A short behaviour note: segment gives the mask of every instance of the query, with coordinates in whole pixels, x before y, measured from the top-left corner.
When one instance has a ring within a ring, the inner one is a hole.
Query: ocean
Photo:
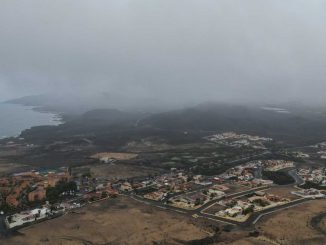
[[[50,113],[46,113],[40,112],[33,110],[33,107],[25,106],[14,104],[0,103],[0,138],[11,137],[19,136],[19,135],[23,130],[28,129],[34,126],[49,125],[57,125],[61,123],[59,118],[56,114]]]

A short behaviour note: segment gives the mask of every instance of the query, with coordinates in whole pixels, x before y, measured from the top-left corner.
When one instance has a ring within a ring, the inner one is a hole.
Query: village
[[[271,138],[262,137],[258,136],[254,136],[246,134],[238,134],[234,132],[224,132],[226,133],[217,134],[205,137],[205,139],[206,139],[212,142],[224,145],[235,147],[250,146],[257,149],[266,149],[265,145],[263,144],[267,143],[272,142]]]
[[[279,186],[272,181],[260,178],[262,171],[277,171],[285,169],[290,169],[295,170],[294,162],[282,160],[264,160],[260,161],[253,161],[230,169],[221,175],[210,177],[197,175],[193,176],[186,175],[182,172],[161,176],[151,181],[151,188],[144,192],[135,191],[141,199],[148,199],[180,210],[193,211],[192,214],[197,210],[196,215],[206,215],[211,218],[212,216],[223,220],[235,221],[239,223],[244,222],[254,213],[260,213],[266,210],[299,203],[308,199],[325,198],[325,192],[313,188],[305,189],[291,185],[286,193],[278,194]],[[206,210],[213,209],[213,213]]]
[[[0,194],[1,214],[5,215],[4,221],[8,229],[14,229],[48,219],[52,219],[92,203],[123,195],[145,204],[190,215],[195,218],[200,217],[221,222],[230,222],[234,224],[250,224],[253,218],[266,212],[292,206],[306,201],[325,197],[326,175],[325,168],[297,168],[294,161],[279,159],[264,159],[258,160],[249,160],[244,163],[229,168],[221,174],[209,176],[194,173],[192,169],[172,168],[156,175],[131,178],[119,178],[95,177],[89,169],[83,168],[62,167],[57,169],[39,169],[16,173],[0,178]],[[263,147],[263,142],[270,142],[272,139],[246,135],[239,135],[231,132],[212,136],[206,139],[213,141],[234,146],[250,143],[251,147]],[[131,154],[108,152],[103,152],[90,156],[100,164],[107,165],[115,165],[122,161],[135,159],[138,154]],[[286,183],[281,185],[267,177],[274,174],[285,173],[287,178],[294,178],[293,182]]]

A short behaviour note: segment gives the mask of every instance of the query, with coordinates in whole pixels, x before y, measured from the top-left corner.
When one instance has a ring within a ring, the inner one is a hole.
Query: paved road
[[[269,151],[264,151],[263,153],[255,155],[248,157],[243,158],[234,160],[224,163],[225,165],[236,164],[234,163],[241,164],[239,163],[250,161],[262,156],[267,155],[272,153]],[[190,192],[185,191],[169,195],[168,198],[176,197],[177,196],[187,193],[189,193],[201,190],[214,185],[214,182],[213,184],[202,186],[196,187]],[[261,169],[258,169],[258,175],[261,176]],[[146,187],[142,188],[139,189],[139,190],[148,188]]]
[[[211,220],[213,220],[224,223],[236,225],[240,225],[241,223],[240,222],[230,221],[229,220],[217,217],[214,215],[207,214],[202,211],[206,209],[213,204],[214,204],[219,200],[213,200],[208,202],[199,208],[194,210],[188,210],[171,206],[158,201],[151,200],[132,194],[128,195],[126,196],[128,196],[135,200],[145,204],[153,206],[161,209],[168,210],[184,214],[191,215],[197,215],[198,217],[207,218]],[[224,197],[227,198],[232,198],[241,196],[253,193],[260,190],[265,190],[269,188],[270,187],[263,186],[265,187],[261,187],[249,190],[231,194]]]
[[[245,191],[240,192],[227,195],[225,196],[228,198],[233,198],[249,194],[253,193],[257,191],[265,190],[270,189],[271,186],[261,186],[263,187],[259,187]]]
[[[258,212],[251,216],[248,220],[249,222],[254,224],[258,222],[258,220],[264,216],[265,215],[269,214],[286,209],[291,207],[296,206],[299,204],[300,204],[311,201],[311,199],[307,198],[301,198],[303,199],[298,199],[286,204],[272,208],[259,212]]]
[[[301,204],[306,202],[311,201],[311,199],[305,198],[299,199],[286,204],[267,209],[259,212],[252,214],[248,220],[244,222],[239,222],[230,220],[215,216],[216,215],[206,213],[205,210],[209,208],[209,207],[214,204],[219,200],[214,200],[210,201],[199,208],[194,210],[188,210],[171,206],[158,201],[150,200],[146,199],[142,197],[131,194],[132,195],[127,195],[135,200],[143,203],[149,205],[159,208],[176,212],[187,215],[196,215],[201,218],[205,218],[210,220],[227,224],[235,225],[243,227],[247,227],[252,225],[256,223],[261,218],[269,214]],[[270,187],[265,186],[241,192],[228,195],[223,198],[233,198],[242,196],[256,192],[256,191],[269,189]],[[300,178],[295,182],[300,183]]]
[[[295,181],[295,185],[299,186],[300,185],[304,183],[304,181],[301,177],[297,175],[297,170],[295,169],[288,171],[288,173]]]
[[[259,219],[266,215],[292,207],[306,202],[311,201],[311,199],[302,198],[304,199],[300,199],[293,201],[293,202],[278,206],[271,208],[258,212],[256,212],[249,217],[249,219],[244,222],[238,222],[225,219],[214,216],[216,215],[212,215],[205,213],[201,213],[204,217],[208,217],[212,219],[213,220],[225,222],[229,223],[243,227],[248,227],[255,224],[259,221]]]

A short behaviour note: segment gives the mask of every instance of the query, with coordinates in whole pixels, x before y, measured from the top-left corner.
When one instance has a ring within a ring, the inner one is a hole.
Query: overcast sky
[[[28,0],[24,1],[0,0],[0,98],[5,99],[25,95],[51,92],[88,93],[106,92],[111,93],[123,93],[131,96],[160,98],[165,100],[198,102],[213,100],[227,100],[269,102],[300,100],[311,102],[326,101],[326,1],[310,0],[172,0],[70,0]]]

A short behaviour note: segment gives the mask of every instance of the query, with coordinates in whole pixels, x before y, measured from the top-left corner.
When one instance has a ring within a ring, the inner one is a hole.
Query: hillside
[[[292,144],[308,144],[323,141],[326,137],[326,119],[325,115],[312,112],[307,112],[294,109],[287,113],[281,113],[260,108],[237,105],[217,104],[204,104],[195,107],[162,113],[153,114],[134,112],[125,112],[113,109],[105,109],[89,111],[61,125],[53,127],[36,127],[23,132],[22,136],[29,140],[43,142],[41,141],[57,140],[79,136],[85,136],[94,138],[99,144],[106,143],[106,144],[113,143],[116,145],[124,144],[128,141],[148,137],[159,137],[171,142],[184,141],[194,141],[199,140],[204,136],[214,132],[233,131],[255,134],[274,138],[277,140]],[[190,132],[185,137],[184,133],[185,131]]]

